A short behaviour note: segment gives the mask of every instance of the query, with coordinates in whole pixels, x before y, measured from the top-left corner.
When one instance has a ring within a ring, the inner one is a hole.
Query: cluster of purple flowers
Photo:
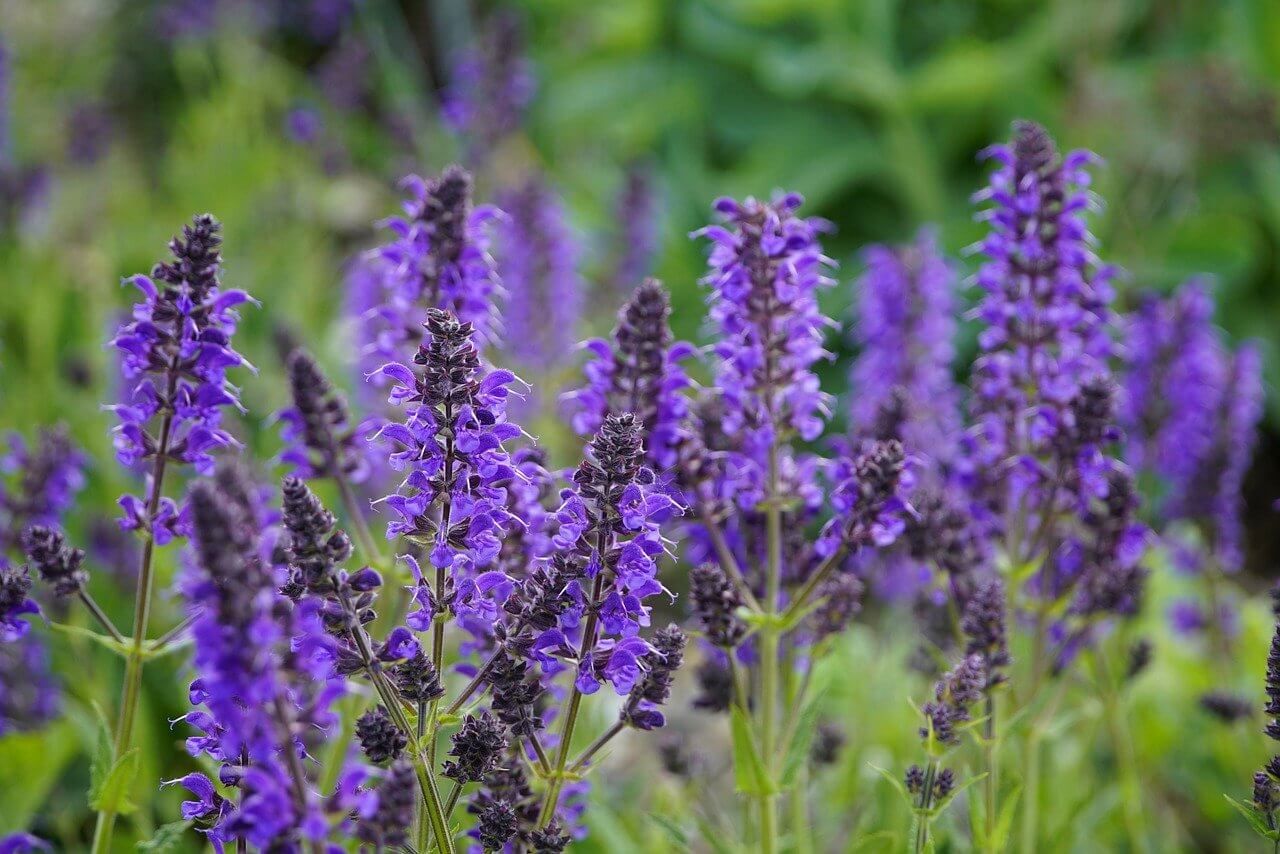
[[[1167,298],[1147,297],[1129,322],[1125,422],[1133,465],[1161,480],[1166,494],[1158,507],[1165,522],[1187,521],[1197,527],[1206,551],[1221,570],[1236,571],[1241,563],[1241,486],[1252,455],[1256,426],[1262,412],[1261,360],[1255,346],[1246,344],[1233,354],[1224,345],[1220,331],[1213,325],[1213,302],[1201,284],[1192,281]]]
[[[863,251],[868,268],[857,284],[859,307],[855,338],[860,350],[851,375],[851,387],[856,390],[852,416],[854,435],[879,439],[900,439],[910,453],[944,464],[953,452],[959,423],[958,392],[952,377],[957,310],[955,272],[939,254],[934,235],[924,231],[912,243],[899,247],[875,246]]]
[[[1100,263],[1094,254],[1085,214],[1095,205],[1089,194],[1091,154],[1080,150],[1060,157],[1044,127],[1020,121],[1010,144],[993,146],[984,155],[997,163],[988,188],[975,198],[989,204],[981,216],[992,226],[980,248],[987,259],[976,277],[983,294],[976,313],[985,326],[978,339],[982,352],[973,366],[974,420],[965,443],[959,475],[975,499],[975,511],[989,516],[992,526],[1011,536],[1023,537],[1018,521],[1001,517],[1027,507],[1049,515],[1069,472],[1046,459],[1079,472],[1072,485],[1078,491],[1097,487],[1105,466],[1097,443],[1079,442],[1073,416],[1085,384],[1108,376],[1107,360],[1112,356],[1111,268]],[[1061,450],[1074,442],[1077,459],[1063,459]]]
[[[640,421],[648,465],[660,475],[675,465],[690,410],[684,392],[692,384],[680,364],[694,352],[689,344],[673,342],[669,324],[670,306],[668,294],[657,279],[646,279],[632,294],[619,313],[611,341],[593,338],[583,345],[591,356],[585,368],[586,385],[564,396],[573,414],[572,424],[578,435],[593,436],[610,414],[632,413]]]
[[[468,162],[479,164],[485,161],[491,152],[519,127],[534,92],[534,80],[523,51],[523,34],[520,20],[511,12],[495,12],[485,19],[477,46],[461,53],[453,69],[453,78],[445,95],[443,113],[448,124],[467,141]]]
[[[127,530],[147,530],[159,545],[181,534],[183,512],[171,498],[161,498],[154,489],[168,462],[189,464],[200,474],[212,473],[215,450],[239,446],[235,438],[221,426],[223,411],[228,407],[239,408],[238,389],[226,380],[227,369],[249,365],[230,345],[238,319],[236,307],[252,300],[245,291],[221,288],[218,278],[220,264],[221,226],[207,213],[196,217],[170,245],[174,260],[158,264],[149,276],[137,275],[126,281],[140,290],[145,300],[135,306],[132,318],[119,329],[112,343],[120,352],[124,377],[131,384],[126,401],[111,407],[121,421],[114,434],[118,460],[127,467],[150,461],[153,467],[149,482],[152,501],[128,494],[119,501],[124,514],[120,524]]]
[[[210,838],[220,843],[242,838],[263,849],[323,839],[327,831],[318,798],[313,795],[303,764],[310,740],[325,733],[336,721],[332,706],[345,690],[336,672],[337,646],[326,633],[318,602],[303,600],[294,606],[278,592],[284,580],[281,569],[264,560],[257,488],[238,467],[224,466],[212,482],[195,483],[190,494],[196,561],[182,587],[192,610],[193,664],[198,675],[190,687],[190,701],[198,708],[183,719],[201,733],[186,740],[192,755],[206,754],[219,764],[218,781],[241,792],[237,800],[217,796],[211,781],[195,773],[179,781],[197,797],[183,805],[185,816],[205,822]]]
[[[367,374],[413,350],[423,338],[422,330],[429,308],[445,309],[474,327],[480,347],[496,344],[500,331],[496,302],[503,293],[495,263],[488,251],[488,226],[500,213],[491,206],[472,207],[472,176],[460,167],[451,166],[429,182],[412,175],[403,181],[411,196],[403,205],[405,215],[388,219],[385,224],[394,239],[361,261],[349,280],[355,291],[349,297],[350,306],[360,312],[356,317],[360,364]]]
[[[506,216],[501,225],[498,243],[501,250],[503,280],[508,296],[504,317],[506,349],[515,364],[544,374],[564,360],[576,342],[581,313],[583,289],[577,271],[579,261],[576,242],[568,227],[562,203],[543,177],[534,176],[499,196],[499,204]]]

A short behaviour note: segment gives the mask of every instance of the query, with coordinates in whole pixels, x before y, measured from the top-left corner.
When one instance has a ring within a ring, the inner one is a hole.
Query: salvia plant
[[[218,850],[559,853],[586,836],[590,786],[623,741],[637,737],[678,778],[705,772],[708,760],[679,732],[664,732],[678,677],[696,686],[695,710],[721,719],[745,813],[711,830],[722,850],[812,850],[806,798],[813,780],[855,739],[821,702],[833,673],[822,664],[866,606],[911,609],[921,625],[913,664],[932,685],[892,718],[919,744],[914,764],[881,770],[913,818],[898,834],[913,851],[934,850],[947,809],[964,793],[974,849],[1035,851],[1043,842],[1041,748],[1080,681],[1098,698],[1120,782],[1129,846],[1147,851],[1150,837],[1122,696],[1153,654],[1128,625],[1143,606],[1152,549],[1171,552],[1207,589],[1194,621],[1229,656],[1230,624],[1222,581],[1241,564],[1240,492],[1262,403],[1257,350],[1231,349],[1215,327],[1206,286],[1193,283],[1119,318],[1108,267],[1091,232],[1093,155],[1060,151],[1043,127],[1020,121],[1008,142],[982,152],[991,176],[974,200],[986,235],[974,248],[978,356],[967,371],[955,365],[963,277],[927,229],[905,245],[869,247],[857,288],[851,400],[839,404],[818,380],[838,324],[822,308],[837,278],[821,241],[833,229],[793,193],[715,201],[712,223],[691,235],[707,251],[705,342],[675,340],[668,291],[647,272],[652,240],[637,236],[607,284],[628,283],[612,333],[583,343],[582,379],[559,397],[580,444],[573,467],[559,471],[520,420],[535,389],[505,363],[545,385],[571,356],[584,303],[580,248],[548,179],[537,175],[477,207],[470,173],[456,165],[429,179],[407,178],[403,214],[386,221],[387,241],[351,264],[347,305],[361,390],[351,401],[307,343],[279,335],[289,404],[271,417],[285,448],[268,466],[255,466],[233,433],[242,384],[255,372],[232,342],[249,294],[223,284],[221,225],[209,214],[193,217],[151,273],[126,280],[142,297],[111,340],[124,382],[111,410],[116,458],[138,488],[120,498],[118,528],[137,537],[134,615],[126,632],[89,593],[91,558],[65,533],[87,461],[60,427],[12,440],[0,463],[0,734],[34,728],[58,714],[60,687],[47,668],[42,619],[103,645],[124,659],[120,698],[93,772],[94,851],[109,851],[141,762],[135,739],[145,665],[162,654],[188,654],[185,711],[174,723],[192,760],[190,773],[152,783],[184,791],[180,817]],[[528,99],[511,21],[495,19],[486,50],[464,61],[449,111],[483,161]],[[1251,799],[1232,801],[1262,835],[1280,846],[1280,762],[1269,760],[1255,776]],[[179,618],[162,628],[154,619],[160,550],[177,552]],[[639,172],[627,184],[619,233],[648,234],[650,191]],[[1280,628],[1267,663],[1267,736],[1280,739]],[[1226,723],[1251,717],[1249,701],[1218,689],[1202,696],[1203,711]],[[68,600],[77,600],[99,629],[66,624]],[[1153,506],[1140,505],[1138,479],[1155,483]],[[3,850],[32,850],[43,843],[19,834]]]

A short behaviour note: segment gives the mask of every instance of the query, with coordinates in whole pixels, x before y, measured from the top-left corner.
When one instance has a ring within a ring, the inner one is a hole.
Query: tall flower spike
[[[253,488],[230,473],[220,475],[215,482],[200,481],[190,491],[196,560],[182,581],[193,612],[194,664],[197,676],[189,688],[192,704],[205,707],[189,713],[184,719],[203,734],[187,739],[191,754],[207,754],[220,764],[221,782],[241,789],[238,799],[219,802],[210,781],[196,773],[178,781],[198,796],[186,814],[207,820],[209,837],[218,843],[241,839],[261,848],[295,847],[304,839],[314,840],[324,833],[323,817],[305,777],[302,759],[308,742],[315,743],[336,721],[332,706],[345,689],[333,668],[339,652],[324,627],[319,600],[306,598],[294,606],[276,594],[282,575],[262,558]]]
[[[983,155],[999,164],[987,188],[975,200],[991,204],[980,215],[992,228],[980,247],[987,259],[976,277],[983,294],[976,314],[986,326],[979,336],[981,353],[974,365],[975,421],[969,435],[960,474],[988,511],[997,514],[1026,495],[1030,501],[1040,496],[1037,487],[1052,477],[1037,467],[1036,458],[1053,445],[1064,426],[1066,409],[1084,382],[1103,374],[1112,351],[1110,337],[1113,270],[1100,264],[1093,252],[1085,215],[1093,205],[1088,189],[1093,155],[1079,150],[1060,158],[1046,130],[1035,123],[1017,122],[1012,143],[990,147]],[[991,478],[1013,486],[1012,494],[983,480]],[[1018,476],[1004,477],[1013,464]]]
[[[639,635],[640,628],[649,624],[649,608],[643,601],[664,589],[657,578],[657,557],[665,552],[658,526],[680,510],[670,498],[656,489],[654,474],[643,466],[640,427],[635,417],[629,414],[609,416],[589,445],[587,457],[573,474],[573,489],[563,491],[564,502],[556,514],[560,526],[554,542],[562,550],[579,554],[587,560],[593,595],[586,596],[588,612],[598,610],[602,638],[586,637],[586,654],[578,663],[577,688],[585,694],[594,693],[606,678],[620,695],[628,694],[647,669],[644,660],[652,649]]]
[[[854,336],[860,350],[852,372],[851,387],[854,391],[853,421],[855,432],[862,437],[901,440],[909,452],[941,462],[948,461],[959,425],[958,392],[951,374],[955,352],[956,273],[939,253],[934,235],[925,230],[911,243],[898,247],[875,246],[863,252],[868,267],[858,284],[858,315]],[[884,424],[886,414],[892,414],[894,425]]]
[[[408,471],[397,492],[382,500],[395,513],[387,528],[388,539],[404,536],[429,546],[429,558],[439,577],[452,588],[431,591],[414,561],[409,564],[418,578],[418,614],[439,604],[450,604],[464,627],[484,638],[489,635],[514,582],[499,571],[488,569],[500,555],[504,535],[521,524],[508,511],[506,485],[519,475],[504,444],[522,434],[521,428],[505,420],[509,385],[517,381],[510,371],[482,368],[473,339],[473,327],[444,310],[431,309],[426,324],[428,341],[420,346],[414,360],[422,374],[402,363],[385,364],[379,372],[395,381],[389,400],[405,408],[404,422],[385,425],[376,437],[396,447],[389,459],[392,469]],[[411,613],[409,624],[420,631],[430,619],[429,611],[416,626]],[[441,517],[449,523],[446,531],[439,531]],[[445,601],[427,602],[429,595]],[[437,515],[437,507],[448,509]]]
[[[491,205],[472,208],[472,175],[458,166],[448,166],[437,178],[427,181],[411,175],[402,182],[411,195],[403,204],[404,215],[385,221],[393,239],[366,258],[380,280],[372,284],[363,273],[351,279],[351,286],[362,291],[351,295],[350,307],[361,312],[356,318],[361,365],[375,383],[384,382],[377,368],[386,361],[398,359],[425,340],[422,330],[430,309],[445,309],[476,330],[476,347],[494,345],[499,336],[497,303],[503,292],[494,261],[488,253],[488,224],[500,215]]]
[[[585,367],[587,386],[564,396],[573,414],[572,426],[582,436],[594,435],[609,414],[633,413],[644,427],[644,441],[649,461],[660,472],[675,464],[688,408],[683,392],[691,384],[680,363],[694,351],[691,346],[682,342],[673,343],[669,325],[670,305],[668,294],[657,279],[646,279],[633,293],[620,312],[612,342],[594,338],[584,345],[592,357]]]
[[[499,227],[503,280],[508,296],[504,317],[506,348],[517,365],[544,373],[564,362],[575,342],[583,306],[583,286],[577,270],[579,251],[577,243],[568,226],[562,203],[543,177],[535,176],[499,197],[499,204],[507,215]]]
[[[1185,501],[1196,461],[1205,458],[1213,441],[1215,417],[1226,373],[1226,355],[1213,322],[1214,302],[1200,282],[1192,281],[1180,287],[1166,299],[1148,294],[1125,323],[1126,364],[1124,404],[1121,413],[1127,439],[1127,459],[1138,471],[1158,474],[1167,481],[1171,492],[1164,510],[1172,509]]]
[[[470,162],[478,164],[484,161],[492,150],[520,126],[534,90],[533,75],[524,54],[523,34],[519,19],[510,11],[499,11],[488,16],[476,47],[462,53],[454,68],[453,78],[444,97],[443,111],[446,121],[467,140]]]
[[[280,460],[292,466],[294,475],[301,478],[342,477],[353,483],[362,482],[368,475],[369,467],[364,444],[351,420],[346,399],[332,384],[313,357],[303,349],[294,349],[288,354],[287,365],[293,406],[281,412],[278,417],[283,426],[282,437],[288,445]]]
[[[163,453],[172,461],[190,464],[196,471],[206,475],[213,470],[213,451],[239,444],[220,424],[225,407],[240,408],[237,389],[226,380],[227,368],[249,365],[230,345],[238,319],[235,307],[251,300],[243,290],[222,290],[218,277],[220,266],[221,225],[208,214],[196,216],[170,244],[173,260],[156,265],[150,277],[138,275],[126,281],[139,289],[145,299],[134,307],[133,318],[121,326],[112,344],[121,352],[123,373],[129,389],[126,401],[111,408],[121,421],[114,434],[118,460],[129,468]],[[120,501],[124,514],[121,524],[126,530],[150,527],[159,544],[176,534],[181,516],[179,508],[170,501],[161,502],[153,520],[141,498],[126,494]]]
[[[635,282],[652,273],[658,248],[658,207],[653,177],[649,169],[640,164],[632,164],[627,168],[621,191],[618,196],[615,209],[615,222],[619,225],[614,251],[616,259],[612,278],[618,294],[625,295],[634,287]]]
[[[1278,619],[1268,655],[1265,680],[1266,704],[1263,711],[1268,719],[1264,732],[1272,741],[1280,741],[1280,621]],[[1280,800],[1280,755],[1269,760],[1254,776],[1253,801],[1255,807],[1263,816],[1268,827],[1274,826],[1276,808]]]
[[[1245,344],[1228,361],[1209,444],[1204,453],[1194,461],[1194,468],[1179,501],[1170,508],[1177,517],[1193,520],[1202,525],[1208,543],[1221,567],[1227,572],[1238,571],[1243,561],[1243,525],[1241,520],[1243,485],[1257,440],[1257,425],[1262,416],[1264,399],[1261,356],[1255,344]]]
[[[717,384],[725,397],[724,429],[732,435],[742,435],[746,460],[760,467],[776,430],[789,426],[805,441],[818,437],[827,413],[827,400],[812,369],[815,362],[827,355],[822,343],[826,327],[834,324],[819,311],[816,291],[834,284],[823,272],[832,262],[823,255],[817,236],[831,226],[823,220],[796,217],[803,198],[791,192],[764,203],[751,197],[740,203],[724,197],[716,202],[715,209],[727,226],[712,225],[694,233],[711,239],[710,272],[702,282],[712,289],[710,317],[722,334],[714,349],[717,360]]]

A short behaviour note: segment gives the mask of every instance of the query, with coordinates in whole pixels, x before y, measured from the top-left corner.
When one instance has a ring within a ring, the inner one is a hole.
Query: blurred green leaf
[[[750,723],[745,713],[736,704],[731,711],[731,723],[735,785],[738,791],[748,795],[759,796],[771,793],[774,788],[763,760],[760,755],[752,733]]]

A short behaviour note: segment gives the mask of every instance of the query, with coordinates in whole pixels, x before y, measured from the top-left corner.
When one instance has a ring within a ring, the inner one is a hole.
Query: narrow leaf
[[[799,720],[794,728],[791,742],[787,748],[780,785],[781,791],[787,791],[795,785],[796,779],[808,760],[812,743],[817,727],[819,693],[815,693],[801,710]]]
[[[128,793],[136,776],[140,759],[139,751],[135,747],[119,758],[106,773],[90,790],[89,806],[97,812],[111,811],[123,815],[131,812],[137,807],[128,799]]]
[[[731,721],[734,767],[735,784],[738,791],[749,795],[758,796],[768,794],[771,788],[766,768],[753,739],[745,713],[739,707],[733,707]]]
[[[150,854],[166,854],[178,848],[186,831],[192,827],[192,821],[177,821],[160,826],[150,840],[137,843],[136,851],[141,852],[150,852]]]

